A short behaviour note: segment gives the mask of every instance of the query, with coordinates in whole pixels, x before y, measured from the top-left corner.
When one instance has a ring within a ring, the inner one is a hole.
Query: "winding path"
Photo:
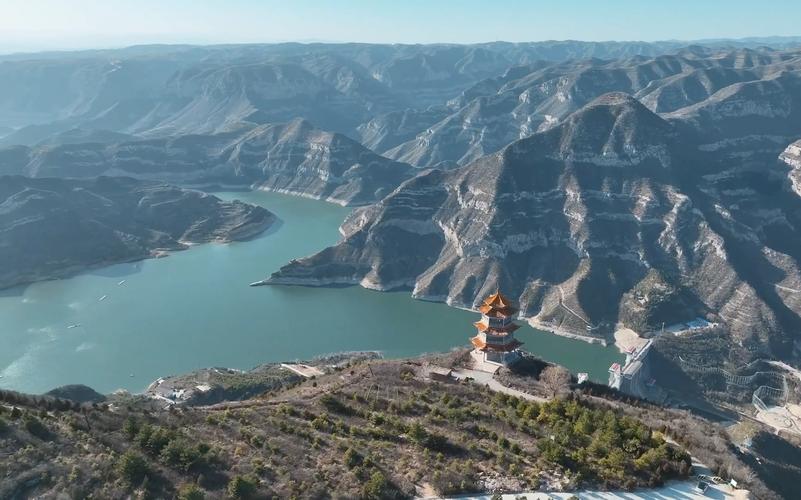
[[[549,399],[542,397],[533,395],[504,385],[494,378],[493,374],[486,372],[470,369],[461,368],[453,371],[452,376],[459,380],[473,379],[476,383],[487,386],[492,390],[498,392],[523,399],[540,402],[545,402]]]

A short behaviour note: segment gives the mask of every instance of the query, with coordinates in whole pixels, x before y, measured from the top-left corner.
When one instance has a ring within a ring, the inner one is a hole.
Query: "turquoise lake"
[[[291,259],[309,255],[339,240],[338,227],[350,209],[318,201],[267,192],[217,193],[220,198],[237,199],[264,206],[276,214],[281,221],[263,235],[248,242],[201,245],[165,258],[110,266],[62,280],[37,283],[0,292],[0,387],[38,394],[64,384],[86,384],[105,394],[121,387],[138,393],[157,377],[213,366],[247,369],[265,362],[308,359],[321,354],[353,350],[380,350],[388,357],[403,357],[467,346],[476,317],[473,313],[411,298],[409,292],[374,292],[357,287],[319,288],[284,286],[248,287],[249,283],[262,279]],[[609,364],[622,358],[615,348],[574,341],[525,326],[517,332],[527,350],[575,371],[587,371],[593,379],[605,382]]]

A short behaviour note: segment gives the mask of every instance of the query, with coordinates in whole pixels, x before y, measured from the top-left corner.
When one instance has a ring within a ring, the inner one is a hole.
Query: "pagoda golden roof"
[[[513,306],[511,300],[509,299],[499,291],[497,291],[485,299],[483,303],[479,308],[480,312],[486,315],[499,316],[508,316],[517,311]]]
[[[503,308],[511,306],[511,301],[498,290],[496,292],[485,299],[484,304],[499,308]]]

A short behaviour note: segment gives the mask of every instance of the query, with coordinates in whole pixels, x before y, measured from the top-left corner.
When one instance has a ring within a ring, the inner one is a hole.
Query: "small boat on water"
[[[77,328],[83,326],[79,323],[74,324],[70,325],[66,328],[71,329]]]
[[[126,283],[126,280],[124,279],[118,282],[119,287],[120,286]]]
[[[107,295],[105,295],[101,296],[98,300],[100,302],[104,301],[107,297]]]

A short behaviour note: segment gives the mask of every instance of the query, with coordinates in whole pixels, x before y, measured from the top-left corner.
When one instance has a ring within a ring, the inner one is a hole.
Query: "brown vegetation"
[[[107,405],[56,404],[52,399],[13,397],[14,402],[0,407],[0,466],[6,473],[0,485],[0,498],[65,492],[73,497],[119,498],[130,494],[185,498],[375,498],[410,497],[425,485],[443,495],[497,489],[654,486],[689,473],[689,456],[661,436],[688,433],[694,455],[707,448],[711,465],[731,455],[731,448],[722,435],[706,448],[698,442],[709,429],[658,417],[649,406],[638,407],[572,394],[542,404],[498,394],[472,383],[440,384],[422,380],[418,362],[374,361],[359,364],[255,399],[196,408],[178,406],[166,411],[138,399],[110,400]]]

